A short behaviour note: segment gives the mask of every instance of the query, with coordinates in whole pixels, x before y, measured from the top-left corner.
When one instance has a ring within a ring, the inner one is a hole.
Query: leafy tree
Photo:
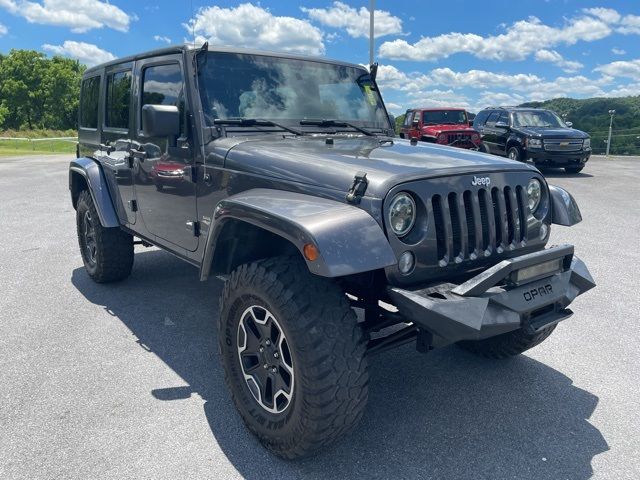
[[[76,127],[79,90],[83,67],[76,61],[59,57],[48,58],[42,53],[31,50],[11,50],[10,54],[0,57],[0,129],[44,128],[49,129],[67,129]]]

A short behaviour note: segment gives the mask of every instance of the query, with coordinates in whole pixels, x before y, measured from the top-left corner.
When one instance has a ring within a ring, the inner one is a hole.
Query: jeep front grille
[[[544,139],[544,149],[548,151],[577,151],[582,149],[583,145],[583,140],[579,139]]]
[[[519,185],[515,187],[507,186],[503,188],[480,189],[476,191],[467,190],[462,194],[452,192],[445,196],[435,194],[431,199],[434,218],[437,253],[440,267],[444,267],[452,262],[459,263],[466,259],[473,260],[525,246],[527,239],[528,202],[524,188]]]
[[[447,137],[447,144],[458,143],[462,144],[467,143],[472,143],[471,139],[471,135],[466,133],[449,133]]]

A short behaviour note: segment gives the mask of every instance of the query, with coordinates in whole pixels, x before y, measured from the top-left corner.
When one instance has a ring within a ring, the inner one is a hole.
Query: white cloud
[[[82,33],[94,29],[108,27],[120,31],[128,31],[130,22],[137,18],[127,14],[119,8],[109,3],[98,0],[45,0],[38,2],[23,0],[0,0],[0,5],[14,15],[23,17],[30,23],[69,27],[74,33]]]
[[[79,60],[82,63],[88,66],[92,66],[112,60],[116,58],[113,54],[98,47],[96,45],[83,42],[70,41],[66,41],[61,45],[44,44],[41,48],[54,54],[68,57]]]
[[[369,30],[370,14],[368,8],[363,6],[358,10],[346,4],[339,1],[335,1],[330,8],[308,8],[302,7],[301,10],[309,16],[309,18],[329,27],[345,29],[350,36],[355,38],[362,37],[369,38]],[[386,11],[382,10],[375,10],[374,37],[379,37],[387,35],[398,34],[402,34],[402,20]]]
[[[0,23],[0,37],[7,34],[8,32],[8,31],[7,27]]]
[[[153,39],[158,42],[161,42],[169,44],[171,43],[171,39],[169,37],[165,36],[158,35],[154,35]]]
[[[613,54],[618,55],[625,55],[626,53],[626,51],[622,49],[615,47],[611,50]]]
[[[558,52],[554,50],[549,50],[543,49],[535,52],[534,57],[536,61],[543,62],[548,62],[553,64],[559,67],[568,73],[574,73],[581,69],[584,65],[580,62],[568,60],[564,59],[562,55]]]
[[[194,17],[184,26],[190,33],[195,31],[197,43],[207,40],[214,44],[259,48],[271,50],[318,55],[324,54],[323,33],[307,21],[285,16],[275,16],[267,10],[249,3],[245,3],[233,8],[223,8],[216,6],[201,8]]]
[[[548,26],[536,17],[518,21],[509,26],[504,26],[506,32],[498,35],[482,36],[477,34],[453,32],[431,37],[424,37],[412,44],[402,39],[382,43],[379,52],[380,57],[399,60],[430,61],[448,57],[457,53],[468,53],[479,58],[499,61],[510,60],[523,60],[542,49],[548,49],[557,45],[572,45],[580,41],[589,42],[607,37],[615,30],[624,33],[640,33],[640,16],[628,15],[624,17],[612,9],[597,8],[583,10],[581,14],[566,20],[562,26]]]
[[[593,70],[613,77],[622,77],[631,78],[636,80],[640,80],[640,58],[635,60],[627,61],[617,61],[597,67]]]
[[[617,31],[623,34],[640,34],[640,16],[634,15],[628,15],[623,18]]]
[[[635,85],[627,86],[615,85],[613,76],[607,72],[600,72],[600,77],[590,78],[582,75],[570,76],[559,76],[548,80],[536,75],[523,73],[509,74],[483,70],[455,71],[449,68],[438,68],[425,72],[405,72],[392,65],[379,65],[377,81],[385,95],[390,91],[394,103],[404,109],[423,105],[428,106],[454,106],[467,108],[476,111],[489,105],[515,105],[530,101],[541,101],[553,98],[568,97],[620,96],[633,94],[640,82]]]

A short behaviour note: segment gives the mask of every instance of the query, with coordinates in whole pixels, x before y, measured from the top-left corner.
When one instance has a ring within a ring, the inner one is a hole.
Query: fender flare
[[[550,196],[552,215],[552,223],[565,226],[572,226],[582,221],[582,217],[577,203],[571,194],[563,188],[553,185],[548,185]]]
[[[310,243],[316,246],[320,257],[315,261],[305,260],[310,272],[323,277],[337,277],[385,268],[398,262],[380,225],[364,210],[341,202],[293,192],[267,189],[253,189],[228,197],[216,206],[207,236],[200,278],[205,281],[209,274],[218,238],[228,220],[238,220],[258,227],[280,236],[294,245],[304,258],[303,246]]]
[[[117,214],[112,201],[103,172],[97,161],[87,157],[74,159],[70,162],[69,171],[69,187],[72,197],[72,201],[74,201],[74,175],[80,175],[84,178],[97,210],[100,222],[103,227],[110,228],[120,226]]]

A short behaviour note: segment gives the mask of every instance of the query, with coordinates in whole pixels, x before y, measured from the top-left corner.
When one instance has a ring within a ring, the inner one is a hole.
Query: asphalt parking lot
[[[589,478],[640,479],[640,300],[636,282],[640,265],[640,188],[637,182],[640,158],[593,158],[582,174],[568,175],[559,170],[546,172],[550,182],[567,188],[578,201],[585,221],[572,228],[554,227],[552,243],[574,242],[577,254],[585,260],[599,286],[574,302],[574,317],[561,324],[547,342],[514,360],[484,361],[451,346],[422,356],[409,346],[378,356],[372,361],[369,408],[360,426],[341,442],[312,459],[287,463],[267,453],[245,430],[229,399],[217,359],[215,320],[221,283],[214,279],[200,284],[196,269],[159,250],[138,248],[132,277],[116,285],[94,285],[85,273],[76,242],[74,214],[67,189],[67,157],[0,158],[0,479],[35,478],[279,478],[585,479]]]

